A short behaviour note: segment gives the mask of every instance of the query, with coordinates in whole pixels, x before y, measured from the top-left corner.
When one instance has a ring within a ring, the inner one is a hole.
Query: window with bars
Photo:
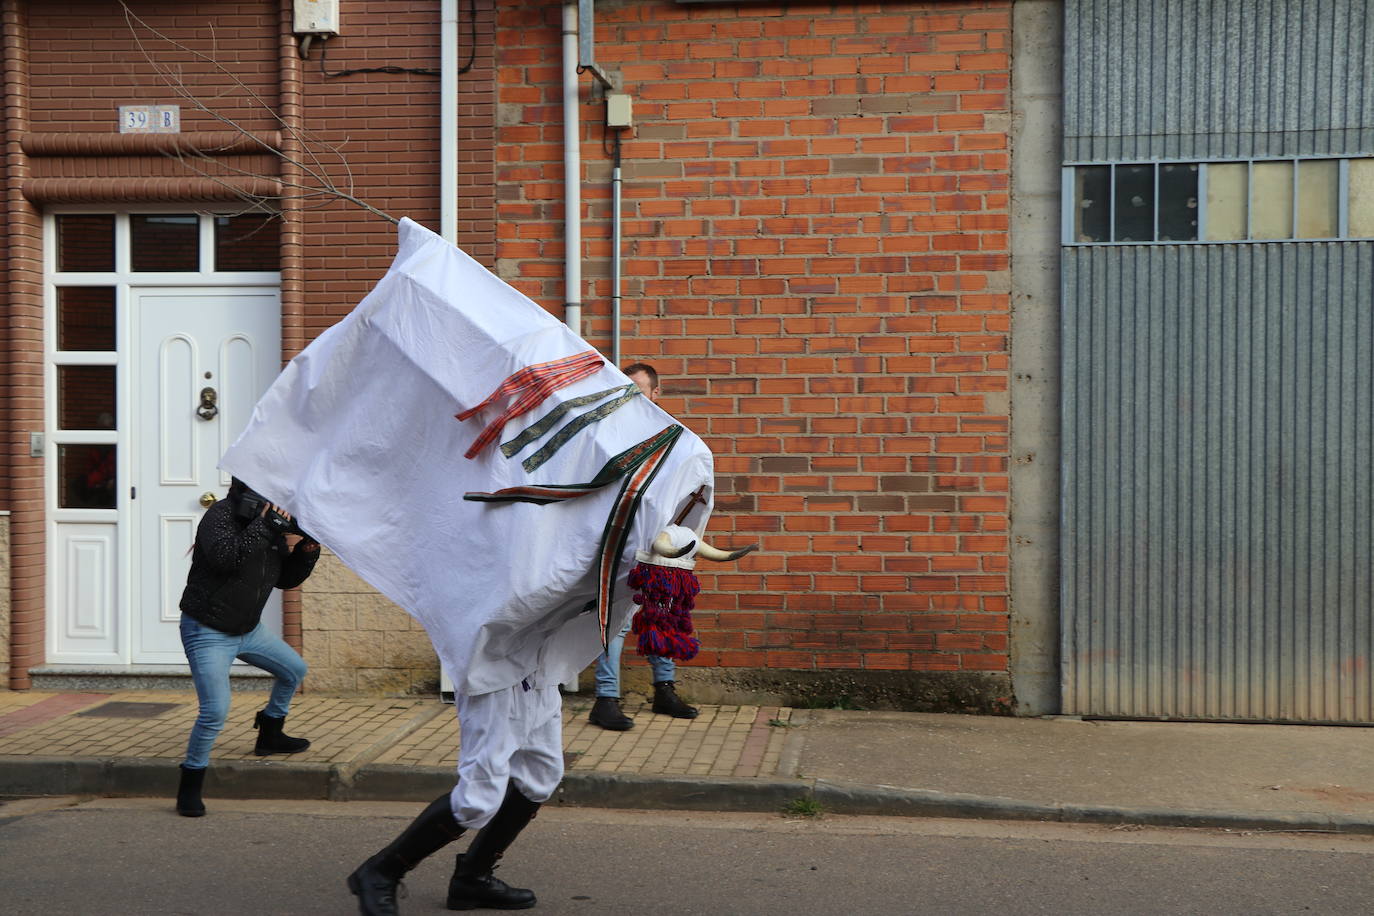
[[[1266,160],[1089,164],[1067,166],[1064,171],[1064,243],[1071,245],[1210,243],[1249,241],[1284,241],[1374,238],[1374,158],[1290,158]]]

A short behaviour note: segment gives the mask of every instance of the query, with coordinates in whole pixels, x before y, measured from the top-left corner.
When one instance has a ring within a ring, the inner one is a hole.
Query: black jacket
[[[256,627],[273,588],[292,588],[303,582],[310,574],[318,557],[318,549],[304,550],[309,541],[299,542],[294,549],[260,516],[246,522],[235,514],[236,501],[222,498],[209,508],[199,523],[187,582],[180,604],[181,611],[204,625],[230,635],[244,635]]]

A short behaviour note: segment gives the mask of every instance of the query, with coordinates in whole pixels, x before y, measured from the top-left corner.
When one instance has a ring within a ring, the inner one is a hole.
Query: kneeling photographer
[[[199,712],[190,734],[185,761],[181,764],[176,806],[178,814],[193,817],[205,814],[201,792],[211,749],[227,718],[230,706],[230,666],[237,657],[272,674],[275,679],[266,708],[257,713],[255,754],[294,753],[308,749],[310,741],[285,735],[283,729],[291,699],[308,670],[304,660],[276,634],[261,624],[261,615],[273,588],[293,588],[309,577],[319,556],[319,544],[299,529],[290,515],[235,478],[226,497],[210,506],[197,527],[190,571],[180,605],[182,613],[180,632],[199,702]],[[302,535],[293,549],[285,538],[288,533]]]

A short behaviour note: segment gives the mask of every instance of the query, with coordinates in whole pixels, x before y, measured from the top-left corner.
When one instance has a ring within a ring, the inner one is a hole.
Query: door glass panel
[[[111,430],[115,428],[116,384],[114,366],[58,366],[57,371],[58,393],[58,428],[65,430]]]
[[[1338,233],[1339,160],[1305,160],[1298,164],[1298,217],[1297,238],[1334,238]]]
[[[1114,240],[1120,242],[1137,242],[1152,241],[1154,237],[1154,167],[1149,165],[1126,165],[1115,167],[1115,205]]]
[[[1251,224],[1251,237],[1257,239],[1278,239],[1291,238],[1293,234],[1293,162],[1257,162],[1253,164],[1251,196],[1252,217]]]
[[[1197,240],[1198,196],[1198,164],[1164,164],[1160,166],[1159,207],[1158,228],[1160,241]]]
[[[60,508],[111,509],[116,508],[116,447],[111,444],[65,444],[58,446],[58,500]]]
[[[276,271],[280,269],[279,248],[280,220],[275,214],[246,214],[235,216],[215,216],[215,271]]]
[[[57,348],[63,351],[112,351],[116,350],[115,327],[115,287],[60,287],[56,290],[57,310]]]
[[[112,272],[115,267],[114,217],[110,215],[62,215],[57,217],[57,270],[63,272]]]
[[[195,214],[176,214],[172,215],[135,215],[130,218],[131,240],[131,268],[137,272],[182,272],[199,270],[199,220]]]

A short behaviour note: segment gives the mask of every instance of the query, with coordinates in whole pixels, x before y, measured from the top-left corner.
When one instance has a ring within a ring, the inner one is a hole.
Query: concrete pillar
[[[1011,496],[1011,674],[1018,715],[1048,715],[1060,711],[1059,670],[1060,619],[1059,594],[1060,308],[1060,178],[1062,158],[1062,98],[1063,0],[1017,0],[1013,6],[1011,212],[1012,279]]]

